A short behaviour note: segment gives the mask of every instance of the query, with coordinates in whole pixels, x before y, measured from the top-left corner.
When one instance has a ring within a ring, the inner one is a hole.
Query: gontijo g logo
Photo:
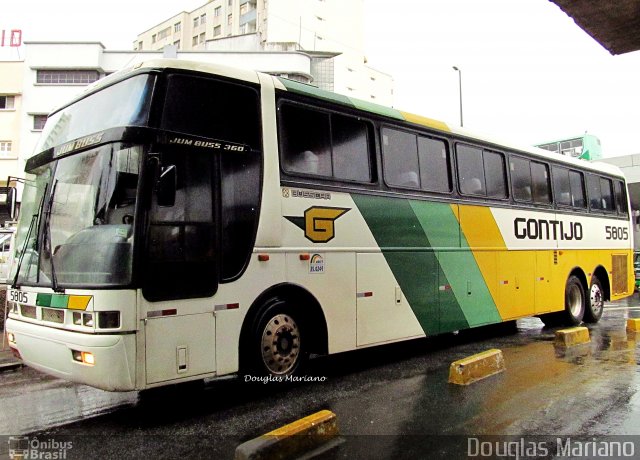
[[[327,243],[335,237],[335,226],[334,222],[340,217],[350,210],[350,208],[339,208],[314,206],[304,211],[304,217],[292,216],[285,216],[285,218],[303,230],[306,238],[315,243]]]

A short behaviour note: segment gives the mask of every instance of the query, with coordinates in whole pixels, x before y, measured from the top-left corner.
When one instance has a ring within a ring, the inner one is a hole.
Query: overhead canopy
[[[613,55],[628,53],[640,49],[640,0],[620,0],[612,1],[590,0],[550,0],[558,6],[575,21],[575,23],[592,37]]]

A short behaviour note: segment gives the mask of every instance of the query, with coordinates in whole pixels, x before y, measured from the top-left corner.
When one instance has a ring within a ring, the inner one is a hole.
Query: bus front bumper
[[[12,333],[16,342],[9,345],[17,350],[25,364],[40,371],[62,379],[84,384],[110,391],[127,391],[135,389],[135,334],[99,335],[80,333],[33,324],[9,318],[5,328],[7,333]],[[74,359],[74,353],[92,353],[94,365],[82,363]]]

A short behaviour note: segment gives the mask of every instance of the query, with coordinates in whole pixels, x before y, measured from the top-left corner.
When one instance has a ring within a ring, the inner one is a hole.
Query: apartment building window
[[[205,33],[201,33],[199,36],[199,43],[201,44],[205,42]]]
[[[247,33],[247,24],[245,23],[239,27],[239,34],[243,34]]]
[[[177,22],[179,23],[174,24],[174,33],[179,33],[181,30],[181,22]]]
[[[197,46],[198,42],[198,37],[197,35],[192,38],[192,46]]]
[[[247,13],[248,11],[248,3],[246,2],[240,5],[240,15],[243,15]]]
[[[14,109],[15,97],[16,96],[2,95],[4,96],[0,96],[0,110],[9,110]]]
[[[0,157],[9,157],[11,156],[12,146],[12,142],[10,141],[0,141]]]
[[[157,35],[155,34],[153,34],[151,40],[153,45],[154,44],[155,44],[157,40]]]
[[[207,24],[206,23],[206,13],[200,16],[200,21],[201,25]]]
[[[179,40],[175,40],[177,41],[173,41],[175,42],[173,43],[176,48],[177,49],[179,50],[180,49],[181,41]]]
[[[61,84],[88,84],[97,81],[100,77],[98,71],[94,70],[37,70],[36,83],[41,84],[48,84],[52,85]]]
[[[143,41],[140,41],[138,44],[138,50],[143,50]]]
[[[195,28],[199,26],[199,17],[195,17],[193,20],[193,27]]]
[[[230,8],[233,4],[233,0],[228,0],[228,5]]]
[[[215,37],[220,36],[222,33],[222,28],[219,24],[218,26],[215,26],[213,30],[214,36]]]
[[[222,7],[219,6],[214,9],[214,17],[218,17],[221,16],[222,12]]]
[[[231,14],[229,14],[228,17],[228,22],[227,22],[230,27],[232,24],[233,19],[233,15]]]
[[[43,129],[47,119],[47,115],[33,115],[33,130],[36,131],[40,131]]]
[[[168,27],[158,32],[157,37],[158,40],[161,40],[167,37],[171,34],[171,27]]]

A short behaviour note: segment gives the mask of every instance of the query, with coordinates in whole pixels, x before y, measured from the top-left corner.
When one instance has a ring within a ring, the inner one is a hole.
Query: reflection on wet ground
[[[171,457],[186,455],[197,458],[201,452],[230,459],[236,444],[323,408],[336,412],[342,437],[337,446],[317,458],[406,458],[429,451],[438,456],[449,451],[449,447],[475,435],[640,435],[640,402],[640,334],[625,332],[626,318],[640,316],[637,294],[631,299],[608,305],[601,322],[589,326],[592,342],[563,350],[554,346],[554,329],[544,328],[541,321],[533,317],[508,324],[315,359],[310,364],[307,374],[327,377],[325,382],[295,385],[247,383],[235,379],[203,385],[189,384],[150,392],[109,393],[47,377],[29,369],[0,375],[0,433],[15,435],[33,433],[41,435],[110,435],[99,442],[87,441],[76,446],[78,455],[100,449],[104,458],[138,450],[148,457],[155,452]],[[503,350],[507,371],[464,388],[446,383],[450,362],[492,347]],[[176,436],[191,440],[187,443],[175,443]]]

